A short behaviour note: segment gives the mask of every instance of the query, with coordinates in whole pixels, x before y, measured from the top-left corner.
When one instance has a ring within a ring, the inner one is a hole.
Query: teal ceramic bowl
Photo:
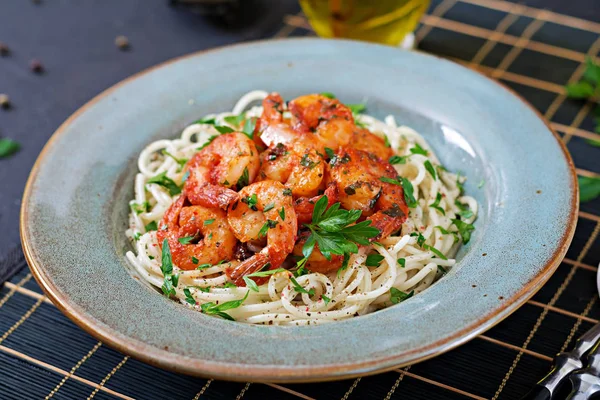
[[[563,145],[534,110],[510,91],[485,77],[453,63],[429,55],[366,43],[313,39],[294,39],[248,43],[190,55],[144,71],[110,88],[81,108],[59,128],[42,152],[31,173],[23,198],[21,225],[23,247],[34,275],[51,300],[81,327],[104,342],[145,362],[184,373],[229,380],[294,382],[340,379],[383,371],[432,357],[463,343],[507,317],[536,292],[555,270],[565,253],[574,233],[578,208],[578,194],[573,164]],[[150,141],[177,136],[185,125],[208,113],[229,110],[240,96],[253,88],[279,92],[286,98],[313,92],[332,92],[345,102],[357,103],[367,98],[369,114],[381,117],[389,114],[423,134],[449,169],[467,174],[466,189],[482,206],[471,242],[459,251],[457,267],[429,289],[403,303],[369,315],[321,326],[295,327],[254,326],[208,317],[167,299],[142,283],[125,261],[125,252],[131,247],[124,235],[138,154]]]

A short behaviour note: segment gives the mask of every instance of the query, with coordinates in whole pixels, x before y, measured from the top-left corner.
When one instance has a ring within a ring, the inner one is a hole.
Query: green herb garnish
[[[163,187],[168,191],[171,196],[174,196],[181,193],[181,188],[171,179],[166,176],[166,171],[151,178],[147,181],[147,185],[153,183]]]
[[[418,205],[417,201],[414,196],[414,190],[413,186],[409,180],[403,177],[399,177],[400,180],[384,177],[380,177],[380,180],[383,182],[389,183],[401,186],[403,188],[404,196],[406,203],[409,208],[414,208]]]
[[[359,103],[361,104],[347,104],[346,106],[350,109],[353,114],[359,114],[365,111],[366,109],[366,105],[363,103]]]
[[[414,295],[414,290],[409,293],[406,293],[399,290],[393,287],[390,290],[390,300],[393,304],[397,304],[401,302],[406,300]]]
[[[415,143],[415,146],[409,150],[412,154],[418,154],[426,156],[428,155],[428,151],[423,148],[417,143]]]
[[[248,138],[252,140],[253,138],[255,128],[257,119],[253,117],[246,120],[242,129],[242,133],[244,133]]]
[[[285,196],[292,196],[292,190],[289,188],[287,188],[283,190],[282,194]]]
[[[214,125],[214,127],[220,134],[224,134],[234,132],[234,129],[230,128],[229,126],[221,125]]]
[[[268,203],[270,204],[265,205],[263,209],[263,212],[267,212],[273,209],[274,208],[274,204],[272,203]]]
[[[385,147],[390,148],[391,146],[391,142],[390,144],[388,136],[384,134],[384,141]]]
[[[285,221],[285,209],[283,206],[280,211],[278,213],[282,221]]]
[[[330,99],[336,99],[336,97],[333,93],[327,92],[321,92],[320,95],[326,97]]]
[[[239,115],[233,115],[222,118],[225,122],[235,127],[239,127],[239,126],[245,118],[245,114],[243,113]]]
[[[135,234],[133,236],[134,241],[139,241],[139,240],[141,237],[141,233],[139,232],[135,232]]]
[[[236,185],[238,190],[248,185],[249,183],[249,173],[247,167],[245,167],[241,176],[237,182]]]
[[[439,265],[437,265],[437,267],[438,271],[442,273],[444,276],[447,272],[447,270],[443,267]]]
[[[201,305],[202,312],[211,315],[215,315],[228,320],[235,321],[235,319],[228,314],[224,312],[228,310],[240,307],[247,298],[249,294],[248,290],[245,295],[242,299],[225,302],[220,304],[216,304],[212,302],[205,303]]]
[[[325,147],[325,152],[330,159],[334,158],[335,157],[335,153],[334,150],[328,147]]]
[[[267,234],[268,230],[274,228],[278,223],[278,221],[271,220],[267,220],[263,225],[259,231],[258,236],[258,238],[265,237]]]
[[[437,249],[435,247],[428,245],[424,244],[423,248],[432,252],[439,258],[445,260],[447,260],[447,257]]]
[[[469,208],[469,207],[464,205],[457,200],[456,199],[455,204],[459,209],[460,211],[456,214],[458,215],[463,219],[467,219],[471,218],[474,214]]]
[[[201,150],[208,146],[208,145],[212,143],[212,141],[218,137],[220,135],[213,135],[209,137],[206,142],[204,142],[201,146],[197,148],[197,150]]]
[[[308,154],[304,154],[302,158],[301,157],[300,165],[307,168],[312,169],[317,165],[320,163],[317,160],[316,162],[311,160],[308,156]]]
[[[177,287],[178,281],[179,276],[177,274],[173,275],[173,269],[172,258],[168,240],[164,239],[162,244],[161,265],[161,271],[164,277],[163,284],[161,288],[165,296],[169,297],[176,294],[175,288]]]
[[[394,155],[389,158],[389,163],[393,165],[396,164],[405,164],[410,156],[411,155],[403,156]]]
[[[133,211],[138,215],[144,212],[149,212],[150,210],[150,205],[147,201],[140,204],[134,202],[130,203],[130,206]]]
[[[471,237],[471,233],[475,228],[472,224],[464,223],[466,222],[456,219],[452,219],[453,224],[457,227],[459,233],[462,238],[463,244],[467,244],[469,242]]]
[[[208,219],[204,221],[203,224],[203,225],[207,226],[205,225],[212,225],[210,224],[214,223],[215,219]]]
[[[151,222],[146,225],[145,224],[145,229],[147,232],[150,231],[156,231],[158,229],[156,221],[151,221]]]
[[[254,211],[256,211],[258,210],[257,205],[258,201],[257,196],[256,194],[252,194],[252,195],[245,197],[241,199],[241,202],[247,204],[250,209]]]
[[[399,265],[403,268],[405,268],[406,264],[406,262],[405,258],[399,258],[397,261]]]
[[[369,267],[378,267],[385,258],[385,257],[379,254],[369,254],[366,259],[365,265]]]
[[[436,197],[435,201],[431,204],[428,206],[435,209],[443,215],[445,216],[445,210],[439,205],[442,198],[442,196],[440,192],[438,192],[436,196]]]
[[[305,289],[300,285],[299,284],[294,277],[290,277],[290,280],[292,283],[295,291],[299,293],[304,293],[309,295],[310,296],[314,296],[315,292],[312,288],[309,290],[308,291]]]
[[[261,271],[249,274],[243,277],[244,282],[245,282],[247,287],[252,290],[256,292],[260,291],[259,290],[258,286],[255,281],[249,278],[254,277],[263,277],[270,276],[277,273],[287,271],[283,268],[279,268],[277,269],[265,271]]]
[[[165,149],[163,149],[162,152],[162,154],[172,158],[176,163],[180,165],[181,168],[185,166],[185,165],[188,161],[188,159],[182,158],[178,158],[173,155]]]
[[[429,160],[427,160],[424,162],[424,166],[425,168],[433,178],[435,180],[437,180],[437,175],[435,170],[433,166]]]
[[[190,244],[195,238],[195,236],[185,236],[187,237],[182,237],[178,239],[179,243],[183,244],[184,245]]]
[[[205,117],[201,119],[194,122],[194,124],[202,124],[211,125],[215,125],[216,121],[214,117],[208,118],[209,117]]]
[[[321,296],[321,297],[323,301],[324,301],[326,305],[330,303],[331,299],[328,297],[324,295]]]
[[[196,301],[193,296],[192,296],[190,291],[189,288],[184,288],[183,292],[184,292],[186,302],[191,305],[194,306],[196,305]]]

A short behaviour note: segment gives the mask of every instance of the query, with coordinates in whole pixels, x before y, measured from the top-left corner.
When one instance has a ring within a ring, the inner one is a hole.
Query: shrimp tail
[[[408,206],[404,203],[399,205],[395,203],[387,210],[378,212],[367,218],[367,220],[370,220],[372,226],[380,230],[380,232],[377,236],[370,239],[370,242],[377,241],[390,235],[400,229],[407,218],[408,214]]]
[[[268,254],[260,252],[256,254],[252,257],[242,262],[235,267],[226,269],[226,274],[234,283],[238,287],[242,286],[246,286],[243,277],[249,274],[259,271],[265,267],[265,265],[269,264],[270,259]]]
[[[234,190],[224,187],[207,183],[198,184],[188,180],[185,187],[185,193],[191,204],[205,207],[226,209],[230,203],[238,199],[239,195]]]
[[[328,185],[323,195],[316,196],[311,198],[302,197],[297,199],[294,206],[299,224],[310,223],[312,220],[312,216],[314,208],[314,204],[324,195],[326,195],[328,199],[328,204],[327,208],[331,207],[338,199],[338,189],[336,184],[334,183]]]

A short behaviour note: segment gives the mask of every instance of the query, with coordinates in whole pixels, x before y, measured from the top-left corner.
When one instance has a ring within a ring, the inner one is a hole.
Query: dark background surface
[[[88,398],[193,399],[205,387],[202,398],[223,399],[299,398],[298,393],[318,399],[516,399],[549,369],[552,356],[600,319],[594,279],[600,256],[600,200],[583,204],[575,238],[566,259],[545,287],[529,302],[501,324],[458,349],[412,367],[368,378],[320,384],[272,386],[255,384],[212,382],[162,371],[126,357],[102,345],[75,326],[41,296],[42,292],[25,269],[0,289],[0,399],[42,399],[51,394],[56,399],[83,399]],[[23,149],[11,158],[0,160],[0,260],[19,244],[18,229],[19,204],[25,181],[39,151],[56,128],[74,111],[98,93],[135,72],[177,56],[212,47],[274,36],[302,36],[314,34],[301,23],[284,24],[284,17],[299,13],[296,1],[245,1],[241,19],[231,28],[179,8],[170,8],[165,0],[113,0],[47,0],[38,5],[29,0],[1,0],[0,5],[0,40],[12,49],[11,55],[0,59],[0,92],[10,95],[14,108],[0,111],[0,137],[9,137],[21,143]],[[530,38],[537,46],[526,45],[500,76],[502,82],[515,89],[543,114],[560,98],[560,89],[571,77],[587,52],[597,56],[600,25],[578,28],[579,21],[560,18],[560,22],[545,22]],[[422,50],[470,63],[507,14],[507,1],[484,0],[479,7],[471,0],[434,0],[429,12],[435,15],[420,28]],[[594,125],[590,115],[578,119],[586,103],[563,99],[549,117],[571,152],[580,174],[600,175],[600,148],[589,146],[582,135],[593,135]],[[600,23],[600,0],[528,0],[525,4]],[[481,61],[484,73],[493,73],[506,61],[515,46],[499,41]],[[506,27],[506,33],[517,38],[525,34],[533,21],[530,8]],[[132,48],[121,52],[113,42],[117,35],[128,36]],[[28,63],[35,58],[40,60],[47,71],[39,76],[30,72]],[[569,126],[582,128],[583,133],[574,132]],[[98,384],[105,388],[93,393]]]

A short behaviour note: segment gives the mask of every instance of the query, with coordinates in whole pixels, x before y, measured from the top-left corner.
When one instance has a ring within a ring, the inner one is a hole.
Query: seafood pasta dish
[[[170,298],[207,315],[249,323],[275,325],[314,325],[360,316],[404,301],[428,288],[454,266],[457,248],[470,240],[478,208],[477,201],[463,193],[464,177],[446,170],[422,136],[408,126],[399,126],[392,115],[382,121],[365,114],[366,104],[342,104],[332,93],[308,94],[286,102],[276,93],[253,91],[241,97],[231,112],[208,115],[188,126],[177,139],[151,142],[140,154],[127,234],[135,249],[125,255],[140,276]]]

